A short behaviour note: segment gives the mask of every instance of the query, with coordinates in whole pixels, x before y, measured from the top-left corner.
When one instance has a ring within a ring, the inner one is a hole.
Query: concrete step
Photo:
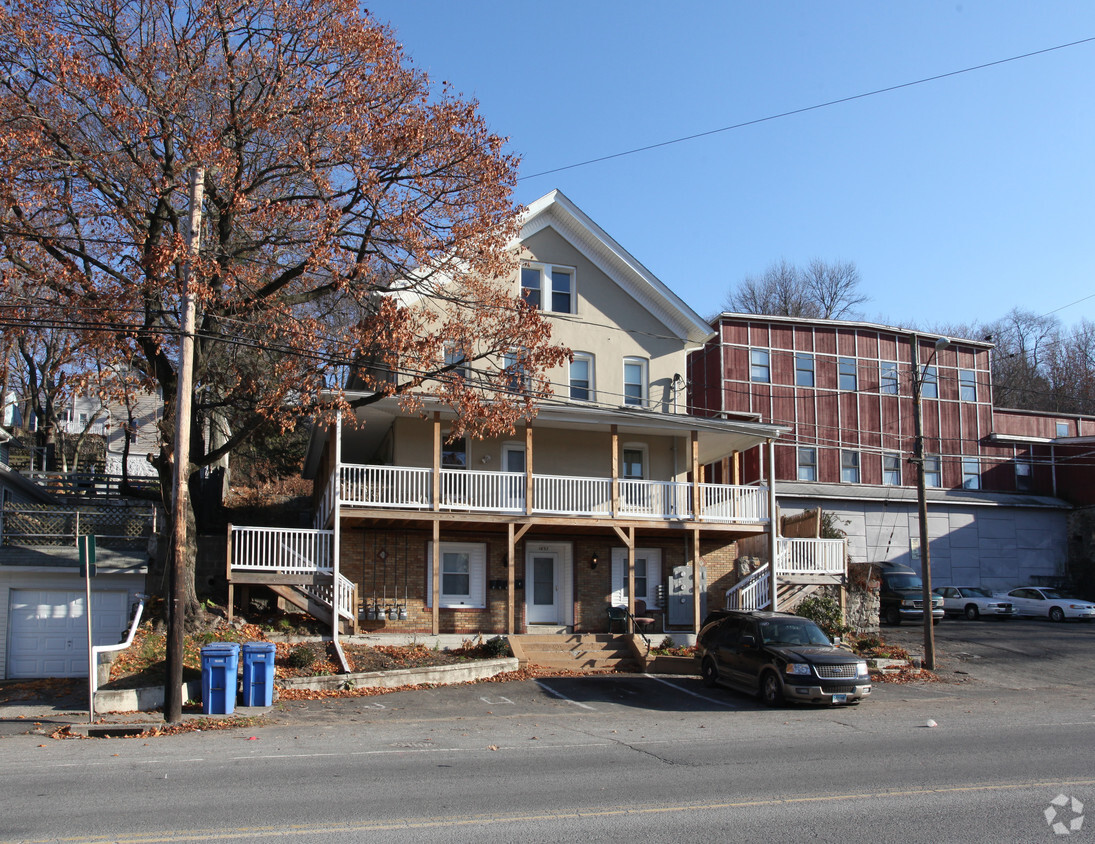
[[[549,643],[568,642],[611,642],[616,640],[620,637],[610,634],[583,634],[567,633],[551,634],[534,633],[530,634],[520,634],[519,637],[522,642],[545,642]]]
[[[621,671],[639,671],[638,665],[632,658],[622,659],[605,659],[593,658],[571,659],[546,658],[542,655],[530,654],[528,658],[528,664],[550,669],[580,671],[612,670]]]
[[[531,664],[547,668],[579,671],[584,670],[639,670],[626,637],[603,634],[561,634],[555,635],[531,634],[510,637],[511,646],[523,665]]]

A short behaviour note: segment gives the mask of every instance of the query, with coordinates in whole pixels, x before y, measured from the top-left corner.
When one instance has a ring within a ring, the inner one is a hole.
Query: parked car
[[[1011,618],[1019,614],[1011,600],[1001,598],[980,587],[966,586],[942,586],[934,589],[934,593],[942,596],[944,613],[948,615],[963,616],[970,620],[976,620],[982,616],[998,618]]]
[[[1014,589],[1007,593],[1007,597],[1015,606],[1021,616],[1047,617],[1056,622],[1060,622],[1068,618],[1095,619],[1095,603],[1066,596],[1056,589],[1041,587],[1023,587]]]
[[[880,564],[882,582],[879,593],[880,603],[880,620],[891,625],[899,625],[903,620],[918,621],[923,620],[923,584],[919,573],[911,569],[891,564]],[[944,618],[943,597],[939,595],[933,595],[931,601],[932,623],[937,624]]]
[[[787,700],[833,704],[856,704],[871,693],[871,683],[866,661],[847,650],[837,647],[813,621],[789,614],[763,611],[723,611],[720,616],[702,628],[696,642],[702,680],[709,687],[722,684],[756,695],[769,706],[776,706]]]

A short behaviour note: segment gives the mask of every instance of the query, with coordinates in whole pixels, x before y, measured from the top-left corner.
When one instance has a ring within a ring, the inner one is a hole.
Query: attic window
[[[575,312],[575,269],[571,267],[529,263],[521,267],[521,296],[532,307],[541,309],[547,312],[571,314]]]

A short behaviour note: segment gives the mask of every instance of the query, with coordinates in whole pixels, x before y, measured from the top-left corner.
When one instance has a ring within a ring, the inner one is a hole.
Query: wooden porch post
[[[526,472],[525,511],[526,515],[532,515],[534,503],[533,462],[533,440],[532,425],[529,421],[525,426],[525,445],[526,451],[525,456]]]
[[[514,635],[515,595],[514,573],[515,567],[515,548],[514,525],[511,521],[507,526],[507,537],[508,547],[507,558],[508,562],[507,569],[507,634]]]
[[[691,470],[693,479],[692,486],[692,516],[693,520],[699,520],[701,515],[701,502],[700,485],[701,481],[699,459],[698,430],[691,430]]]
[[[433,447],[431,503],[433,512],[439,511],[440,495],[441,444],[441,435],[440,412],[435,411],[433,415]]]
[[[776,477],[775,462],[774,440],[767,440],[767,469],[769,516],[770,520],[769,532],[770,584],[770,606],[773,611],[778,610],[778,587],[777,564],[779,518],[775,490]]]
[[[626,575],[628,587],[627,608],[629,614],[628,625],[628,633],[635,633],[632,620],[634,616],[634,590],[635,534],[634,527],[629,526],[626,531],[614,525],[613,529],[624,543],[627,549],[627,570]]]
[[[509,564],[508,568],[509,612],[509,631],[512,635],[515,631],[515,578],[516,556],[516,545],[525,535],[532,526],[531,521],[516,528],[513,523],[508,524],[509,538]],[[526,594],[529,587],[526,584]]]
[[[693,590],[693,621],[694,633],[699,633],[701,622],[701,584],[700,571],[701,567],[700,552],[700,533],[698,528],[693,528],[692,533]]]
[[[431,564],[432,590],[432,635],[439,635],[440,575],[440,562],[439,531],[440,521],[436,516],[432,521],[432,555]]]
[[[615,519],[619,512],[619,464],[618,441],[618,425],[612,424],[610,430],[611,436],[611,514]]]

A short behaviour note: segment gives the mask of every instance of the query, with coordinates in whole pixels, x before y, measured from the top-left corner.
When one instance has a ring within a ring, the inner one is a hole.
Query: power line
[[[518,182],[525,181],[560,172],[706,137],[838,105],[977,71],[1061,50],[1095,41],[1095,36],[1067,43],[936,75],[877,89],[730,125],[648,145],[602,156],[542,171],[518,178]]]

